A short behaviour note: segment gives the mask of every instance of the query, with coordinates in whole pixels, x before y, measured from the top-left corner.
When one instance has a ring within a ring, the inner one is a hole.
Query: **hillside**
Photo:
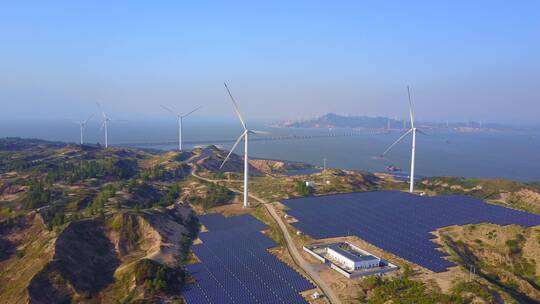
[[[473,196],[491,203],[501,205],[509,208],[523,210],[528,212],[540,214],[540,188],[535,183],[525,183],[499,179],[480,179],[456,177],[431,177],[423,180],[417,185],[417,189],[425,192],[429,195],[454,194],[463,194]]]
[[[228,152],[212,146],[181,152],[159,152],[126,148],[104,148],[92,145],[82,146],[11,138],[0,140],[0,282],[0,303],[171,303],[181,301],[181,287],[192,279],[183,267],[197,260],[190,252],[191,242],[199,242],[197,215],[214,212],[230,215],[251,213],[270,226],[265,232],[280,245],[271,251],[284,261],[292,261],[279,230],[260,202],[253,199],[253,209],[242,209],[236,192],[242,191],[243,158],[233,153],[224,169],[218,169]],[[406,294],[423,303],[492,303],[502,299],[508,302],[534,302],[538,297],[539,262],[537,256],[540,233],[539,229],[482,224],[478,225],[445,227],[436,232],[439,241],[461,267],[438,276],[417,268],[401,259],[400,266],[412,266],[399,272],[401,276],[378,279],[359,279],[351,283],[336,278],[332,285],[341,290],[347,290],[345,303],[357,303],[360,298],[365,302],[382,303],[398,299]],[[303,163],[274,160],[251,159],[250,194],[268,202],[275,202],[285,198],[388,189],[406,190],[408,185],[385,174],[333,169],[322,170]],[[417,190],[428,195],[451,194],[471,195],[506,207],[540,213],[540,191],[538,185],[502,180],[470,179],[455,177],[430,177],[418,183]],[[467,282],[467,271],[470,266],[478,268],[474,282]],[[294,235],[299,245],[307,240],[304,235]]]
[[[190,174],[191,166],[178,160],[168,165],[161,155],[140,150],[119,148],[105,149],[98,146],[77,146],[33,140],[8,139],[0,141],[0,278],[0,303],[62,303],[68,301],[83,303],[111,303],[137,300],[166,302],[180,297],[179,290],[186,277],[182,267],[189,252],[189,245],[197,232],[197,221],[191,208],[177,200],[180,195],[176,181]],[[183,157],[175,154],[172,159]]]

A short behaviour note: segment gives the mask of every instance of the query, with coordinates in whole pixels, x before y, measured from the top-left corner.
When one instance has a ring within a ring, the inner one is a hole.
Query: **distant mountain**
[[[378,129],[388,128],[392,129],[403,128],[403,121],[384,117],[353,116],[344,116],[332,113],[329,113],[319,117],[301,121],[286,121],[275,124],[276,127],[297,128],[355,128]]]
[[[331,113],[321,116],[304,120],[284,121],[273,124],[272,127],[289,128],[344,128],[363,129],[386,130],[401,130],[410,126],[408,119],[406,121],[385,117],[353,116],[345,116]],[[437,122],[417,121],[416,126],[426,129],[433,129],[450,130],[456,132],[465,132],[508,131],[529,131],[538,130],[539,127],[531,125],[526,126],[508,125],[497,123],[484,123],[475,121],[461,122]]]

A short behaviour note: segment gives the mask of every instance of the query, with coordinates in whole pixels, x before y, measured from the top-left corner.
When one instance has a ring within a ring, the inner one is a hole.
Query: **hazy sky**
[[[95,102],[100,101],[110,112],[122,117],[153,118],[165,115],[158,105],[163,104],[185,110],[201,104],[200,117],[233,117],[233,112],[222,83],[227,81],[246,116],[252,119],[280,119],[312,116],[328,112],[406,117],[406,85],[411,83],[418,117],[425,120],[465,120],[540,122],[540,1],[248,1],[243,2],[165,1],[2,1],[0,7],[0,119],[47,117],[79,117],[96,110]]]

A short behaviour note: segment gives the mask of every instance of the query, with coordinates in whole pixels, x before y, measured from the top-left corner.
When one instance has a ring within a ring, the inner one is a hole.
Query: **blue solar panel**
[[[434,237],[430,232],[443,227],[454,225],[474,224],[484,222],[502,225],[515,224],[527,227],[540,225],[540,216],[486,203],[472,197],[456,195],[431,197],[425,197],[399,191],[375,191],[371,192],[352,193],[291,199],[282,201],[289,209],[288,213],[300,221],[292,225],[316,239],[354,235],[382,249],[436,272],[445,271],[454,264],[444,259],[446,254],[438,250],[439,246],[431,241]]]
[[[200,222],[209,230],[200,234],[200,238],[204,243],[191,247],[201,263],[188,265],[187,269],[196,281],[183,288],[182,293],[188,304],[213,303],[307,303],[298,293],[315,287],[311,283],[266,250],[277,245],[260,231],[268,227],[250,215],[244,215],[232,217],[225,217],[220,214],[209,214],[200,217]]]

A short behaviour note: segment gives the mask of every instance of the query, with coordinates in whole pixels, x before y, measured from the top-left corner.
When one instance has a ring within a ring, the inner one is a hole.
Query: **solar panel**
[[[201,263],[186,266],[195,282],[184,287],[182,293],[188,304],[213,303],[307,303],[299,293],[306,290],[314,288],[312,284],[294,270],[269,253],[267,249],[276,245],[272,240],[260,232],[266,225],[250,215],[226,217],[220,214],[209,214],[200,217],[200,221],[209,230],[200,234],[201,244],[191,247]]]
[[[289,199],[281,202],[291,209],[286,212],[298,220],[293,226],[316,239],[354,235],[382,249],[436,272],[442,272],[455,265],[445,259],[446,254],[438,250],[439,246],[431,241],[435,237],[431,232],[439,228],[454,225],[474,224],[486,222],[502,225],[515,224],[527,227],[540,225],[540,216],[491,204],[469,196],[454,195],[431,197],[420,196],[400,191],[373,191]]]

